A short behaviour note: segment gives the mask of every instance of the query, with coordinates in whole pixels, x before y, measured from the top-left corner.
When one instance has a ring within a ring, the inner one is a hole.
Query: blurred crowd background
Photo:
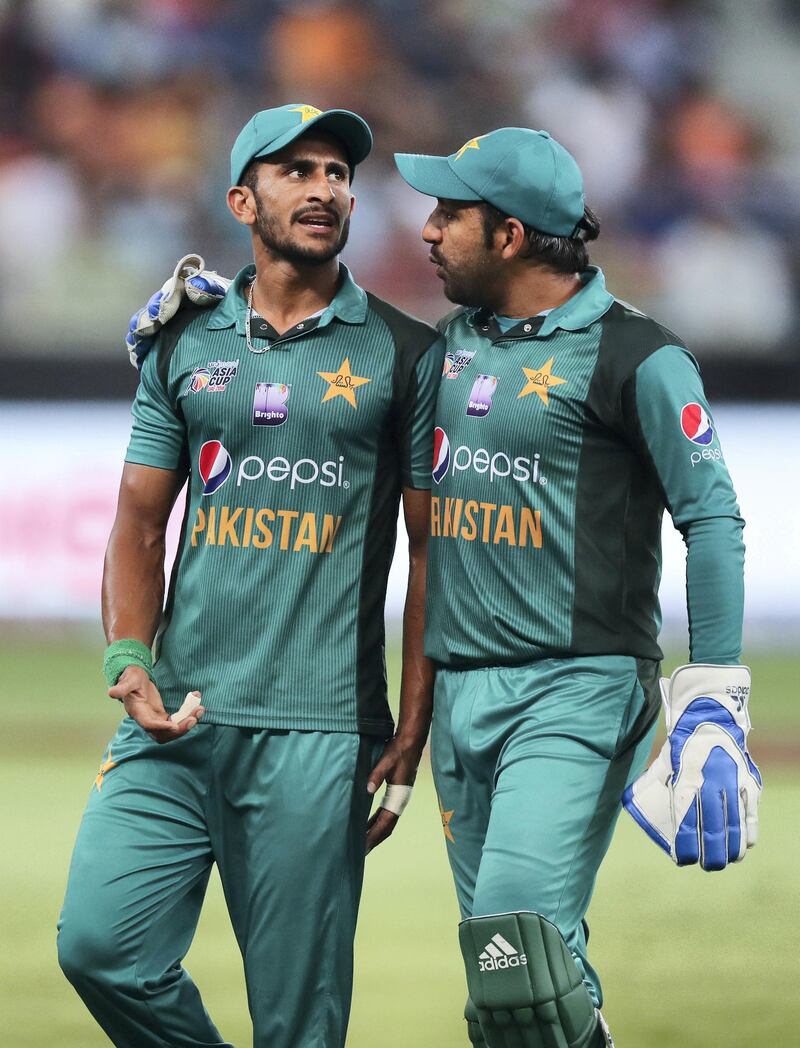
[[[604,267],[613,290],[682,334],[712,375],[711,395],[782,398],[797,396],[800,273],[800,122],[796,118],[800,63],[800,3],[782,0],[383,0],[0,0],[0,357],[8,363],[5,395],[72,396],[64,361],[73,362],[83,394],[126,393],[118,363],[129,314],[168,276],[178,256],[197,250],[220,272],[232,274],[248,259],[249,243],[224,206],[229,148],[242,123],[257,109],[292,101],[350,108],[365,116],[375,131],[376,151],[356,176],[357,214],[345,256],[362,285],[429,319],[445,308],[418,234],[429,206],[394,173],[392,151],[452,152],[467,138],[504,124],[547,128],[575,154],[585,173],[588,200],[601,216],[602,233],[592,257]]]

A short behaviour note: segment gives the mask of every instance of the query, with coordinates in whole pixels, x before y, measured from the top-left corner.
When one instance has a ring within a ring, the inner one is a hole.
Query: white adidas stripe
[[[499,932],[492,937],[492,941],[508,956],[517,955],[518,951],[508,943],[508,942]]]
[[[519,956],[518,952],[500,933],[496,933],[486,946],[484,950],[479,956],[479,960],[487,960],[491,958],[497,959],[504,956]]]

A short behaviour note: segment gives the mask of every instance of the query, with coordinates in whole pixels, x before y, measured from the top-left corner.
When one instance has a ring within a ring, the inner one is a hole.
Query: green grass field
[[[796,872],[800,867],[800,710],[797,705],[800,657],[754,658],[753,751],[766,777],[759,846],[743,864],[718,875],[675,869],[625,816],[601,872],[591,912],[593,959],[604,978],[607,1014],[619,1048],[792,1048],[800,1035],[800,966],[795,945],[800,904]],[[119,706],[105,698],[99,671],[101,640],[84,634],[42,638],[32,631],[8,633],[0,643],[2,839],[0,937],[0,1043],[13,1048],[95,1048],[108,1043],[57,969],[54,944],[55,927],[72,844],[83,805],[105,745],[119,717]],[[393,838],[368,859],[356,958],[357,973],[348,1048],[468,1048],[460,1015],[465,993],[456,936],[457,915],[430,773],[426,765],[421,771],[414,801]],[[214,879],[188,964],[222,1033],[241,1048],[252,1043],[238,954],[228,923],[218,883]]]

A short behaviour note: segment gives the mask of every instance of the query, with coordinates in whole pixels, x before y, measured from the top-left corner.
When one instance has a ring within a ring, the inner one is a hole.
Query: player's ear
[[[499,248],[503,258],[509,260],[517,257],[524,248],[527,240],[523,224],[516,218],[508,217],[496,231],[496,243]]]
[[[356,199],[352,192],[350,194],[350,206],[349,215],[352,216],[355,208],[356,203]]]
[[[256,201],[252,190],[245,186],[237,185],[230,188],[227,193],[227,204],[236,221],[241,224],[249,226],[255,224],[257,217]]]

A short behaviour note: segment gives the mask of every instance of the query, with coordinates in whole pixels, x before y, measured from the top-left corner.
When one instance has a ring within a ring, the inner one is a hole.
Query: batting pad
[[[593,1003],[572,955],[558,929],[538,913],[520,912],[466,919],[459,925],[459,938],[466,969],[469,992],[487,1048],[595,1048],[606,1043],[600,1028]]]

